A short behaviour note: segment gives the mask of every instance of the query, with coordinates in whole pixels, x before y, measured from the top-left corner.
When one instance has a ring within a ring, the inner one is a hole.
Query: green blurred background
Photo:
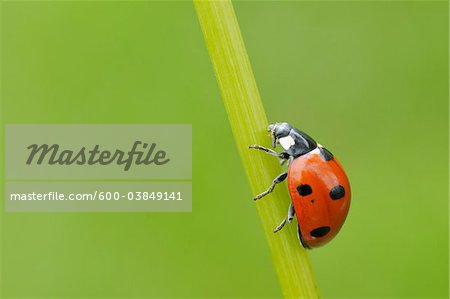
[[[193,123],[193,213],[5,213],[1,212],[1,298],[70,298],[255,297],[280,297],[281,293],[252,198],[233,140],[192,2],[107,2],[10,1],[1,3],[2,123]],[[235,8],[269,120],[288,121],[309,133],[335,153],[346,167],[353,189],[353,201],[348,220],[338,237],[328,246],[309,252],[321,294],[325,298],[367,298],[448,297],[448,2],[361,2],[269,2],[235,2]]]

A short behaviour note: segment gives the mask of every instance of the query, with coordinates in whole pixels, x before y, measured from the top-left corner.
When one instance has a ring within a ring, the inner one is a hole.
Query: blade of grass
[[[266,130],[268,123],[256,84],[232,4],[230,0],[213,1],[203,0],[193,0],[213,66],[222,97],[229,119],[235,140],[247,174],[253,194],[257,194],[265,190],[276,176],[281,172],[277,159],[261,152],[248,150],[248,146],[255,144],[267,144],[269,140]],[[319,298],[318,293],[307,254],[298,241],[296,225],[288,225],[275,235],[272,230],[286,215],[290,199],[286,188],[278,186],[272,194],[256,203],[258,211],[270,249],[283,294],[287,298]]]

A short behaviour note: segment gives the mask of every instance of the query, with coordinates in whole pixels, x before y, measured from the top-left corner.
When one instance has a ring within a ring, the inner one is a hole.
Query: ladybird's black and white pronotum
[[[264,192],[256,196],[253,200],[258,200],[273,191],[275,185],[282,182],[287,178],[289,191],[292,201],[289,207],[287,216],[273,232],[277,232],[282,229],[287,221],[291,222],[295,214],[298,222],[298,234],[302,245],[306,248],[312,248],[322,246],[334,238],[341,228],[346,218],[349,209],[351,195],[349,181],[341,165],[331,152],[317,143],[310,136],[286,123],[270,124],[268,130],[271,134],[274,149],[279,143],[285,152],[278,153],[273,150],[258,145],[250,146],[250,148],[262,150],[281,159],[282,163],[289,161],[288,171],[277,176],[270,187]]]

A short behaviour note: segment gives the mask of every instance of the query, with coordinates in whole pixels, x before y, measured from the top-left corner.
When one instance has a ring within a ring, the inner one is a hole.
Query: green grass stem
[[[227,0],[216,1],[194,0],[195,7],[210,56],[222,97],[229,119],[234,137],[250,184],[251,190],[255,195],[265,190],[276,176],[280,173],[281,169],[276,158],[255,150],[249,150],[248,146],[254,144],[269,145],[270,141],[266,131],[268,123],[245,47],[231,1]],[[287,224],[283,230],[274,235],[273,230],[286,215],[290,199],[285,186],[280,185],[268,196],[255,203],[262,223],[282,290],[283,295],[287,298],[319,298],[318,291],[315,283],[309,259],[306,251],[298,242],[296,224]]]

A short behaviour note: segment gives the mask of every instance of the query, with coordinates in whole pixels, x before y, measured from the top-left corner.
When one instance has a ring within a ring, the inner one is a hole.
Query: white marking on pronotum
[[[286,136],[279,139],[280,145],[286,150],[288,150],[291,146],[295,144],[295,140],[290,136]]]

